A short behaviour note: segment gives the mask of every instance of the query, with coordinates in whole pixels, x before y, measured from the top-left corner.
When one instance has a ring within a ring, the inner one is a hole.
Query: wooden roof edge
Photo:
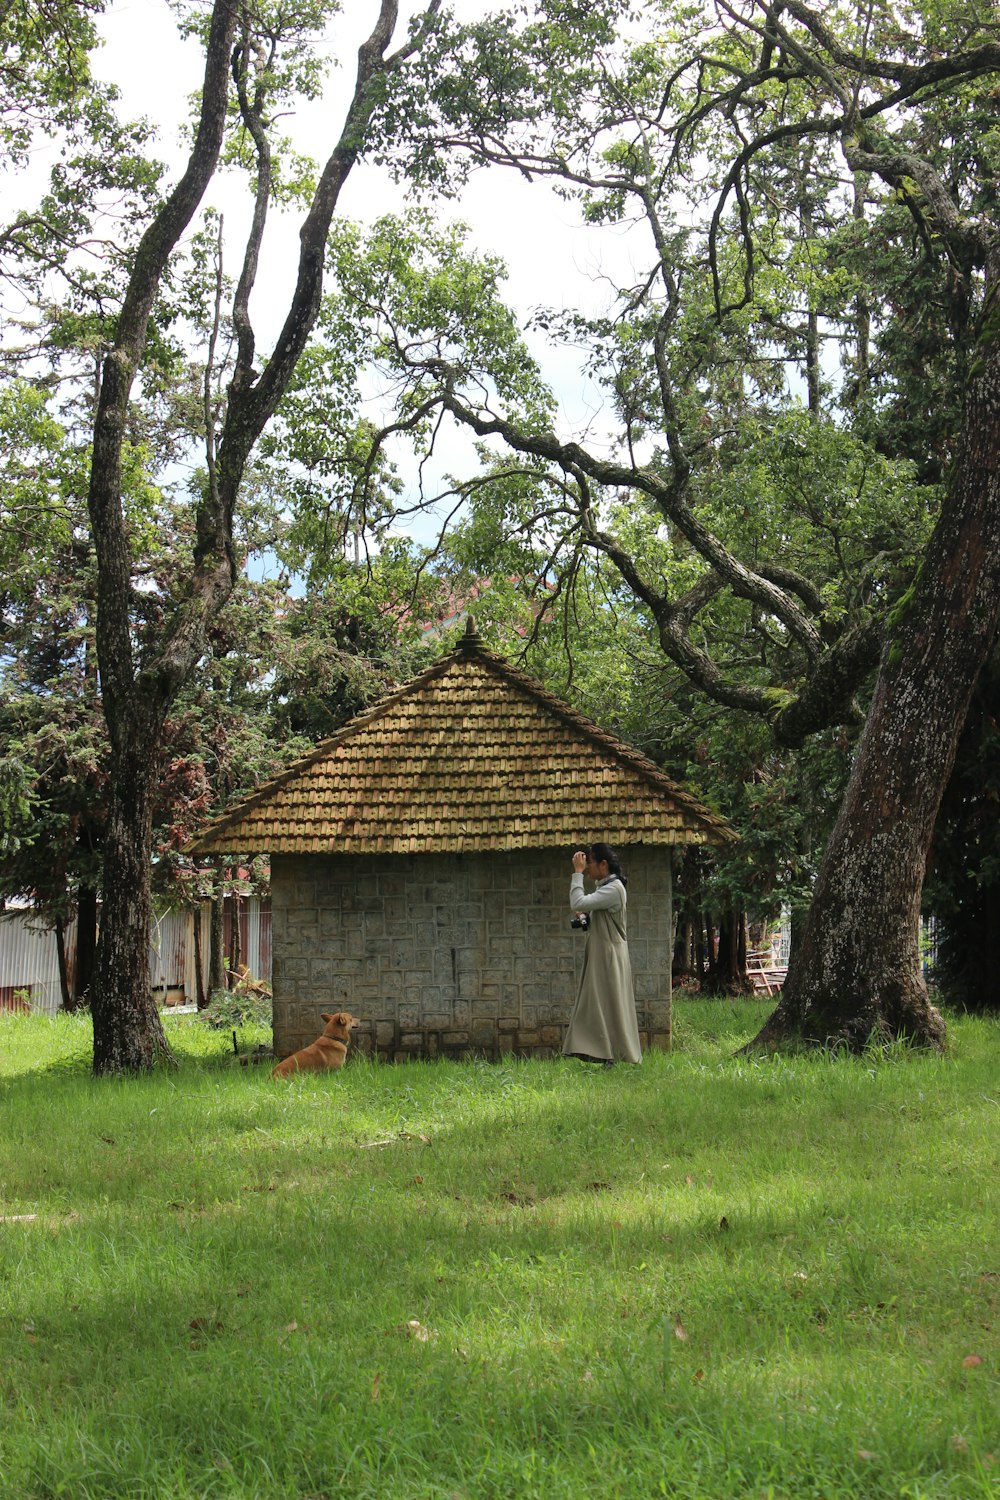
[[[366,840],[357,835],[341,836],[335,839],[312,834],[290,837],[286,835],[259,836],[250,842],[221,839],[209,852],[242,856],[266,854],[271,859],[299,853],[334,855],[348,858],[356,854],[445,853],[517,853],[534,850],[555,850],[556,845],[548,843],[544,837],[536,833],[501,841],[484,835],[460,840],[435,836],[395,835],[388,839],[380,835],[380,842],[406,845],[405,849],[364,847]],[[670,839],[650,837],[649,830],[643,830],[637,838],[620,832],[613,840],[617,847],[627,851],[637,847],[664,849],[705,845],[710,841],[707,831],[697,828],[681,829]],[[580,830],[575,829],[560,842],[560,847],[569,847]],[[278,847],[287,842],[310,845],[307,849],[291,849]]]
[[[593,742],[627,763],[646,778],[658,790],[667,792],[694,818],[718,833],[720,842],[738,842],[740,836],[724,817],[706,806],[692,793],[683,788],[641,751],[607,731],[551,693],[541,682],[513,666],[502,657],[486,648],[477,637],[466,635],[450,655],[467,657],[473,654],[502,677],[510,679],[573,727],[579,729]]]
[[[219,816],[208,823],[199,834],[185,845],[184,853],[201,853],[201,846],[240,821],[274,792],[370,723],[390,710],[396,703],[422,688],[427,681],[444,673],[452,662],[453,652],[449,651],[407,683],[393,690],[368,708],[353,717],[334,734],[318,742],[275,775],[269,778]]]
[[[185,853],[219,852],[218,837],[239,824],[252,811],[280,788],[404,700],[420,694],[429,682],[446,674],[456,663],[477,660],[497,676],[512,683],[601,748],[638,771],[656,790],[668,793],[689,816],[712,832],[720,843],[739,841],[739,836],[729,823],[675,782],[645,754],[598,725],[551,693],[541,682],[517,668],[482,644],[470,615],[465,634],[441,657],[404,685],[393,690],[301,756],[212,821],[185,846]]]

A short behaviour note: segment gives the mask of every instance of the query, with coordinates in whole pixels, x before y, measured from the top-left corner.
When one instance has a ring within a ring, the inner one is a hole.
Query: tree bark
[[[238,977],[243,960],[240,923],[242,902],[239,892],[234,889],[231,898],[231,923],[229,968],[234,978]]]
[[[102,915],[91,1004],[94,1023],[94,1070],[97,1075],[147,1069],[168,1050],[151,992],[149,966],[151,794],[164,715],[183,678],[169,668],[156,674],[140,670],[135,658],[132,625],[132,547],[122,505],[122,448],[132,385],[141,362],[150,317],[169,258],[194,213],[215,170],[223,139],[229,88],[229,63],[237,9],[226,0],[216,0],[210,22],[200,116],[196,135],[184,173],[141,237],[117,325],[115,344],[104,361],[94,431],[88,504],[97,565],[97,649],[103,707],[111,741],[108,824],[104,842]]]
[[[57,916],[55,924],[55,933],[58,969],[60,982],[61,1008],[67,1011],[75,1009],[74,1000],[70,990],[67,965],[65,938],[65,926],[62,918]]]
[[[225,899],[221,884],[223,871],[220,867],[217,877],[220,883],[212,898],[211,911],[209,967],[209,995],[226,988],[226,969],[224,945],[224,913]]]
[[[140,739],[114,746],[105,847],[102,916],[97,948],[96,980],[91,1003],[94,1028],[94,1070],[97,1075],[139,1072],[152,1068],[159,1059],[170,1055],[150,983],[149,960],[152,805],[157,765],[146,744]]]
[[[715,985],[719,993],[733,994],[747,989],[745,929],[745,913],[735,907],[720,913],[719,926],[719,942],[715,973]]]
[[[891,614],[876,689],[844,800],[822,862],[802,941],[793,951],[781,1002],[751,1046],[773,1046],[793,1036],[860,1049],[872,1038],[903,1038],[939,1047],[945,1036],[944,1021],[929,1000],[920,962],[918,935],[921,893],[935,821],[979,673],[993,642],[1000,616],[1000,327],[992,307],[1000,281],[1000,245],[987,264],[986,314],[979,342],[979,364],[967,395],[960,456],[923,564],[911,592]]]
[[[716,953],[712,913],[706,908],[700,906],[697,920],[698,942],[698,976],[699,986],[702,993],[715,993]]]
[[[673,946],[672,967],[672,980],[675,985],[680,981],[690,979],[693,972],[693,958],[694,946],[693,927],[691,921],[687,919],[676,923]]]
[[[207,1007],[208,1001],[204,979],[201,934],[201,922],[202,904],[199,900],[192,905],[193,933],[193,946],[197,1009],[201,1011]]]
[[[95,886],[81,885],[77,894],[77,935],[74,983],[74,1003],[76,1007],[89,1003],[95,960],[98,925],[98,894]]]
[[[211,13],[198,128],[185,171],[141,238],[117,326],[115,342],[102,367],[88,500],[98,572],[96,633],[103,705],[112,746],[109,825],[104,847],[104,897],[92,1005],[95,1027],[94,1071],[98,1073],[146,1069],[167,1049],[150,990],[148,948],[151,831],[150,792],[166,712],[204,650],[208,626],[225,604],[235,583],[234,513],[247,459],[293,375],[319,311],[327,239],[341,190],[356,160],[375,101],[375,78],[417,48],[420,26],[393,58],[385,56],[397,20],[397,0],[382,0],[372,34],[359,49],[356,85],[342,132],[322,172],[301,232],[298,275],[283,328],[259,377],[253,368],[253,336],[246,307],[255,277],[268,191],[267,153],[258,150],[259,191],[234,309],[238,338],[237,360],[217,456],[210,438],[209,482],[196,509],[193,565],[188,586],[156,645],[149,643],[140,663],[134,650],[131,544],[121,502],[122,445],[133,381],[141,363],[150,318],[166,267],[215,172],[224,135],[232,64],[246,125],[260,146],[259,112],[240,88],[242,53],[233,47],[239,8],[229,0],[215,0]],[[431,0],[423,21],[427,25],[440,0]]]
[[[981,674],[956,756],[956,761],[936,822],[923,909],[936,917],[931,970],[935,987],[952,1007],[969,1012],[1000,1011],[1000,983],[995,960],[996,934],[1000,928],[1000,875],[995,854],[1000,846],[1000,651],[995,647]]]

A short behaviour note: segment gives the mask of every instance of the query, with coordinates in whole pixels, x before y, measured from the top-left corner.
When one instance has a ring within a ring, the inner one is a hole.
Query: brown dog
[[[326,1023],[323,1032],[315,1041],[287,1057],[272,1070],[272,1077],[290,1077],[299,1072],[335,1070],[343,1066],[346,1057],[350,1031],[358,1027],[361,1022],[348,1012],[344,1011],[332,1015],[324,1013],[321,1018]]]

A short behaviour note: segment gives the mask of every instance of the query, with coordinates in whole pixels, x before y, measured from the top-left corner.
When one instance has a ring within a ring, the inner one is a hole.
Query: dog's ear
[[[332,1015],[328,1013],[322,1013],[321,1018],[324,1023],[329,1023],[337,1019]]]
[[[344,1028],[348,1026],[351,1018],[348,1012],[341,1011],[336,1017],[337,1023]]]

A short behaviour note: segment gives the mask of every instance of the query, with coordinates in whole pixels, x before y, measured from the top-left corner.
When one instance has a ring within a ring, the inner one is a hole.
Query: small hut
[[[620,848],[628,880],[629,937],[640,1032],[645,1047],[671,1045],[672,848],[686,844],[720,844],[736,837],[729,826],[635,749],[595,725],[483,645],[470,620],[465,636],[434,665],[352,721],[211,825],[190,847],[193,854],[271,855],[273,1013],[275,1052],[282,1057],[315,1037],[321,1012],[346,1008],[362,1019],[357,1045],[384,1058],[551,1053],[558,1051],[576,992],[585,938],[570,926],[568,891],[572,851],[589,839],[604,839]]]

